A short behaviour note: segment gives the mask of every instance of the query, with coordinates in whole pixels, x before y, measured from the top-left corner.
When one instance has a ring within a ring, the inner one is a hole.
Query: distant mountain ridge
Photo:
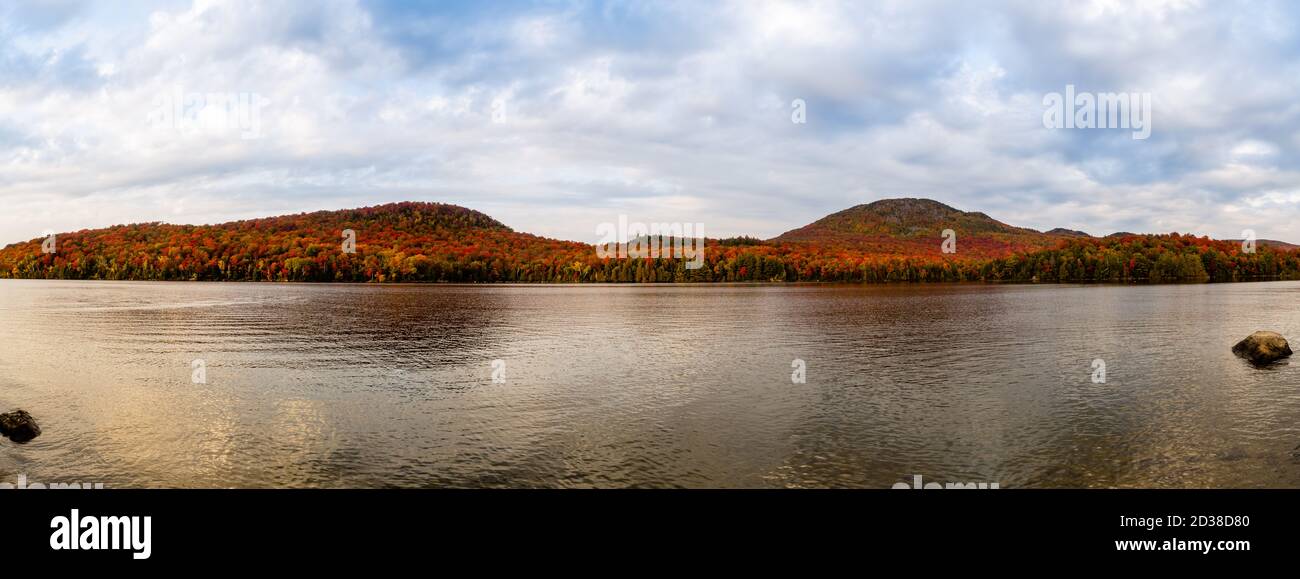
[[[854,206],[768,240],[747,237],[707,240],[703,268],[686,268],[682,260],[601,258],[591,244],[546,238],[516,231],[480,211],[443,203],[403,202],[356,209],[304,213],[202,226],[146,223],[56,234],[54,252],[44,251],[41,238],[0,247],[0,278],[233,281],[436,282],[477,282],[846,281],[851,282],[991,280],[1022,281],[1127,281],[1189,279],[1226,281],[1300,275],[1300,251],[1291,244],[1260,239],[1260,253],[1248,252],[1239,242],[1180,235],[1137,235],[1124,232],[1098,237],[1062,227],[1043,232],[1007,224],[980,212],[966,212],[930,199],[900,197]],[[944,253],[945,230],[952,230],[955,253]]]
[[[1084,237],[1091,238],[1093,236],[1085,232],[1077,230],[1072,230],[1064,228],[1055,228],[1045,232],[1044,234],[1071,237]]]

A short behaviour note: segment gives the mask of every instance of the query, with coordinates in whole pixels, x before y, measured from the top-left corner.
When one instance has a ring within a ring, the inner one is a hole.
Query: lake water
[[[1231,354],[1232,343],[1260,328],[1300,339],[1300,282],[1139,286],[919,285],[902,286],[666,285],[503,286],[154,283],[0,280],[0,411],[21,407],[35,415],[45,434],[24,446],[0,439],[0,482],[101,482],[107,487],[887,487],[921,474],[926,482],[996,482],[1004,487],[1300,487],[1300,362],[1256,369]],[[806,362],[806,384],[792,384],[793,360]],[[1105,360],[1106,382],[1094,383],[1093,359]],[[194,360],[202,360],[206,383],[195,383]]]

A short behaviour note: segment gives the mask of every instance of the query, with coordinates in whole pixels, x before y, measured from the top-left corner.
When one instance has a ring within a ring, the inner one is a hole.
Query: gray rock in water
[[[1254,365],[1263,365],[1291,355],[1292,351],[1286,339],[1278,333],[1269,331],[1257,331],[1233,346],[1232,351],[1236,354],[1251,361]]]
[[[21,409],[6,413],[0,414],[0,434],[20,443],[30,441],[41,434],[41,429],[29,413]]]

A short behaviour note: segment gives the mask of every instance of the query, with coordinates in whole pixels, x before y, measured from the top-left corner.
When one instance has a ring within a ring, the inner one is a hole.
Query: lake
[[[45,434],[23,446],[0,439],[0,482],[100,482],[106,487],[887,487],[899,482],[996,482],[1003,487],[1300,487],[1300,362],[1256,369],[1229,352],[1233,343],[1260,328],[1300,338],[1300,282],[1134,286],[1014,285],[491,285],[321,285],[0,280],[0,411],[25,408],[40,422]],[[794,383],[795,360],[804,361],[806,383]],[[1105,362],[1105,383],[1094,382],[1096,358]]]

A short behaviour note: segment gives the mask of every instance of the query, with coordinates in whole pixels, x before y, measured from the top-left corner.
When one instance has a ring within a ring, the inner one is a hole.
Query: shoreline
[[[1300,281],[1300,278],[1273,277],[1227,281],[1216,281],[1207,279],[1164,281],[1151,282],[1146,280],[1114,281],[1081,280],[1059,281],[973,280],[853,282],[835,281],[743,281],[633,282],[611,281],[587,282],[562,281],[552,282],[515,282],[511,281],[481,282],[409,281],[299,281],[277,280],[175,280],[119,279],[43,278],[24,278],[0,277],[0,281],[70,281],[119,283],[206,284],[250,284],[289,285],[404,286],[630,286],[852,286],[921,286],[988,285],[1065,286],[1073,285],[1120,286],[1211,285],[1223,285],[1291,281]]]

